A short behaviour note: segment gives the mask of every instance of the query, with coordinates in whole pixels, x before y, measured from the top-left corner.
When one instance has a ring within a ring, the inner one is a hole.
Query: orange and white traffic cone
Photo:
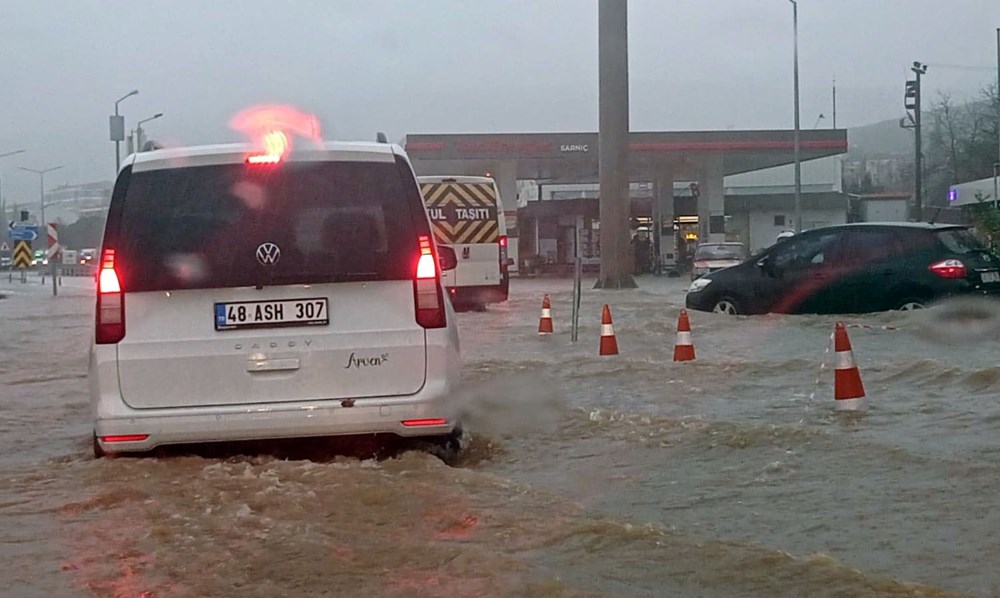
[[[855,410],[863,407],[863,400],[866,395],[847,332],[844,323],[838,322],[835,327],[834,339],[835,359],[835,399],[838,410]]]
[[[690,361],[695,360],[695,348],[692,341],[691,329],[688,314],[686,310],[682,309],[679,316],[677,328],[677,334],[674,352],[673,361],[677,362]]]
[[[611,355],[617,355],[619,352],[616,338],[613,327],[611,313],[608,305],[606,303],[603,308],[602,319],[600,345],[600,356]]]
[[[543,298],[541,313],[538,329],[538,335],[547,335],[553,333],[553,324],[551,314],[551,305],[549,297],[546,293]]]

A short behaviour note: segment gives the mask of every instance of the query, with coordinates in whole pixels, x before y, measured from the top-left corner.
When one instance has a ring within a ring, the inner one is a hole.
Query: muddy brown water
[[[956,306],[912,314],[878,314],[845,318],[869,396],[861,414],[834,412],[829,342],[835,318],[816,316],[729,317],[691,313],[698,361],[675,365],[671,360],[677,313],[683,301],[685,281],[649,278],[634,292],[585,291],[579,344],[569,342],[570,281],[515,280],[511,301],[482,313],[459,314],[464,361],[462,400],[470,421],[464,453],[450,465],[424,450],[407,450],[381,460],[325,455],[283,457],[265,452],[92,460],[85,357],[93,306],[86,283],[74,282],[56,299],[40,288],[0,284],[0,407],[0,596],[723,596],[1000,596],[1000,515],[995,508],[1000,490],[998,321],[992,306]],[[600,307],[611,303],[621,356],[598,357]],[[544,339],[535,334],[543,292],[552,295],[556,334]]]

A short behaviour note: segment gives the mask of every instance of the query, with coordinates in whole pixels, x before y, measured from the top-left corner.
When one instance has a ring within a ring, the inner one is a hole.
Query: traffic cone
[[[690,361],[695,360],[695,348],[692,341],[691,329],[688,314],[686,310],[682,309],[679,316],[677,328],[677,334],[674,352],[673,361],[677,362]]]
[[[603,308],[602,319],[600,345],[600,356],[613,355],[617,355],[619,352],[616,338],[613,327],[611,313],[608,305],[606,303]]]
[[[855,410],[863,406],[863,399],[866,395],[845,325],[841,322],[836,323],[834,337],[835,361],[835,399],[838,410]]]
[[[553,333],[553,324],[551,316],[551,306],[549,297],[546,293],[543,298],[541,314],[538,329],[538,335],[547,335]]]

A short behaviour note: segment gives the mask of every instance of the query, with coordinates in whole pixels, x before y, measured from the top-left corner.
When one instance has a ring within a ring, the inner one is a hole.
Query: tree
[[[988,201],[984,195],[980,192],[976,194],[977,204],[970,207],[972,221],[977,231],[984,239],[995,253],[1000,245],[1000,207],[996,202]]]
[[[945,205],[949,186],[954,184],[991,177],[998,154],[998,143],[997,132],[1000,125],[997,121],[996,108],[998,99],[996,85],[990,85],[983,89],[976,98],[962,105],[954,105],[949,95],[941,94],[930,110],[930,126],[927,132],[926,183],[931,205]]]
[[[103,215],[100,216],[89,216],[83,217],[72,224],[60,228],[59,234],[61,244],[71,249],[94,248],[98,247],[102,240],[105,219]]]

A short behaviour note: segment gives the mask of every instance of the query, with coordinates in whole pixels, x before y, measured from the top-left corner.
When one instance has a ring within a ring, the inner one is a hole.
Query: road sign
[[[27,241],[19,241],[15,247],[13,255],[13,263],[15,268],[22,269],[30,268],[33,260],[33,256],[30,245]]]
[[[9,226],[8,237],[11,241],[35,241],[38,237],[37,227],[34,225],[13,224]]]
[[[56,223],[47,223],[48,251],[47,256],[50,261],[53,261],[57,256],[61,248],[58,242],[58,231]]]

